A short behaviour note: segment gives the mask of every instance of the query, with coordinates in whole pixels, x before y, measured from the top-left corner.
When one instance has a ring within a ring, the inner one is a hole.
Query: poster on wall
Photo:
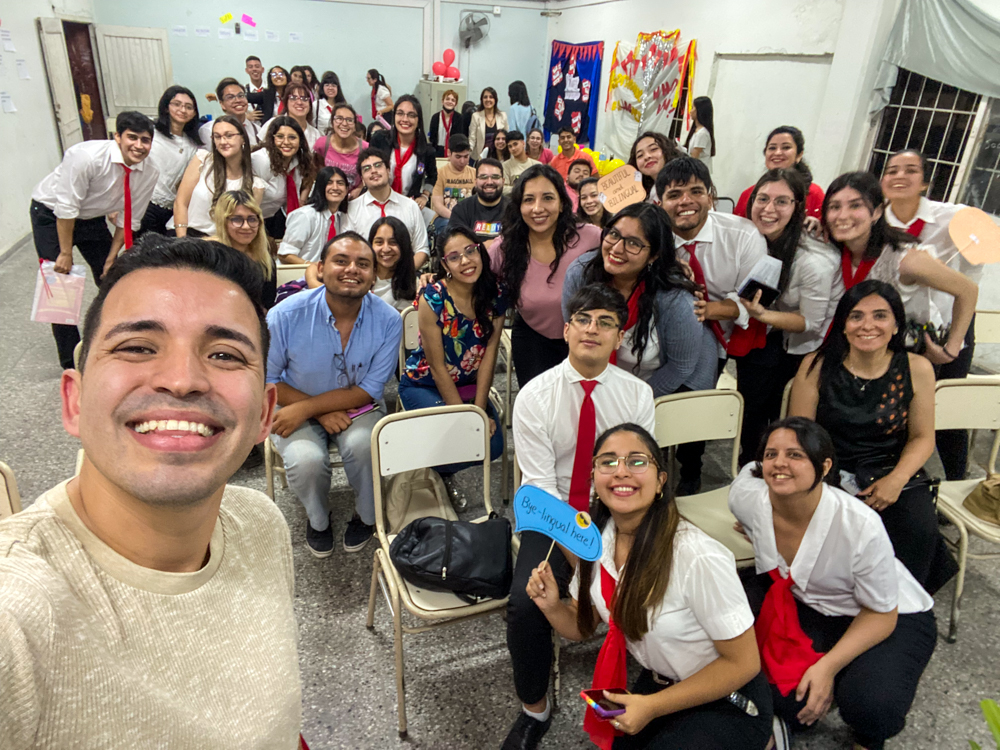
[[[667,134],[678,105],[689,118],[696,59],[696,43],[694,39],[686,45],[682,44],[680,29],[670,32],[662,31],[640,33],[633,47],[619,40],[614,50],[605,106],[609,120],[605,147],[613,154],[625,159],[639,133],[651,130]],[[689,94],[683,103],[679,100],[686,80]]]
[[[581,44],[572,44],[554,40],[549,68],[544,115],[544,134],[547,141],[553,133],[568,125],[577,135],[578,142],[593,144],[595,137],[604,42],[592,42]]]

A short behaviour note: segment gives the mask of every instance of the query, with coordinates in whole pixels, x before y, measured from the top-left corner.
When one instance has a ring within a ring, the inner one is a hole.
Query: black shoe
[[[513,725],[502,745],[500,750],[534,750],[537,746],[551,724],[551,716],[543,722],[532,717],[521,711],[518,718]]]
[[[701,483],[700,477],[693,479],[681,479],[678,484],[676,491],[676,496],[688,496],[697,494],[700,491]]]
[[[350,520],[345,531],[343,546],[346,552],[356,552],[362,550],[367,544],[374,534],[374,526],[365,524],[360,518],[355,517]]]
[[[333,554],[333,538],[332,525],[328,526],[326,530],[320,531],[315,530],[307,520],[306,538],[309,551],[317,558],[326,558]]]

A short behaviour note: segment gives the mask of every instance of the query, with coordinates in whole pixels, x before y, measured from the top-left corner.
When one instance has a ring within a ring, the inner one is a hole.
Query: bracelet
[[[187,228],[190,226],[187,224],[183,224],[175,223],[175,228]]]

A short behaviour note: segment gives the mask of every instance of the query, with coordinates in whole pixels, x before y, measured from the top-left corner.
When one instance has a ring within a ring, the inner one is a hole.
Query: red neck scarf
[[[296,209],[300,206],[298,190],[294,178],[294,168],[286,174],[286,216]]]
[[[905,231],[914,238],[919,240],[920,236],[925,225],[925,221],[917,217]]]
[[[639,300],[644,292],[645,286],[644,281],[640,281],[635,287],[627,300],[628,316],[625,324],[622,330],[625,331],[629,330],[635,326],[638,320],[638,314]],[[617,349],[611,353],[609,362],[613,365],[617,365]]]
[[[416,136],[412,141],[406,151],[401,153],[399,141],[397,136],[397,145],[394,150],[395,156],[395,168],[393,174],[392,189],[398,193],[403,194],[402,179],[403,168],[413,155],[416,144]]]
[[[627,679],[626,644],[625,636],[611,615],[613,611],[616,582],[604,567],[600,564],[601,586],[601,594],[609,613],[608,631],[599,653],[592,683],[592,689],[600,689],[625,688]],[[623,734],[616,730],[609,721],[601,720],[588,705],[585,713],[584,728],[594,743],[602,750],[611,750],[614,738]]]
[[[378,86],[377,84],[372,87],[371,96],[371,106],[372,116],[373,120],[377,118],[379,114],[376,105],[376,97]]]
[[[440,121],[441,125],[444,129],[444,156],[448,158],[449,152],[448,141],[450,136],[450,132],[453,124],[455,114],[454,109],[446,119],[446,110],[441,111]]]
[[[790,572],[788,578],[782,578],[777,568],[768,572],[773,582],[766,595],[755,625],[755,633],[761,657],[762,668],[770,683],[775,685],[784,697],[797,687],[806,670],[823,656],[814,650],[811,638],[802,630],[794,597],[791,592],[793,582]]]
[[[851,252],[845,248],[842,252],[842,275],[845,291],[864,280],[865,280],[875,261],[871,259],[862,259],[856,272],[852,272],[853,265]]]

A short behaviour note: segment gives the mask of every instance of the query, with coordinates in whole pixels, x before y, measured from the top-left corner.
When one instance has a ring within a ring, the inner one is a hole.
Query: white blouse
[[[804,316],[806,329],[801,332],[784,332],[785,349],[791,354],[803,355],[816,350],[823,341],[839,300],[844,291],[840,257],[836,250],[830,245],[810,237],[803,231],[792,265],[787,286],[774,308],[783,312],[794,312]]]
[[[312,113],[310,120],[321,134],[325,134],[328,131],[333,114],[334,106],[329,104],[325,99],[317,99],[312,106]],[[315,144],[315,140],[310,143],[310,149]]]
[[[661,366],[658,332],[654,321],[651,318],[646,344],[638,371],[635,370],[636,358],[632,351],[634,336],[638,326],[634,326],[625,333],[622,343],[617,350],[616,359],[617,366],[645,381]]]
[[[264,136],[260,133],[258,123],[248,119],[242,123],[251,149],[259,144]],[[209,120],[202,124],[199,129],[199,136],[205,148],[210,150],[212,147],[212,130],[215,120]]]
[[[663,602],[649,613],[649,631],[639,642],[626,639],[627,649],[643,667],[676,681],[686,679],[720,657],[713,642],[733,639],[749,630],[754,625],[754,618],[736,570],[734,556],[727,548],[687,521],[681,519],[675,536],[671,574]],[[614,563],[616,527],[610,519],[602,534],[603,551],[600,563],[617,582],[620,574]],[[601,592],[600,571],[595,563],[590,589],[591,599],[603,621],[608,622],[610,615]],[[580,580],[578,569],[569,586],[571,596],[578,601]]]
[[[192,140],[185,135],[168,137],[158,131],[154,135],[153,142],[147,160],[158,169],[159,173],[151,201],[161,207],[172,209],[178,186],[188,165],[198,148]]]
[[[260,207],[265,218],[270,218],[280,211],[284,211],[287,203],[286,175],[274,173],[271,168],[270,157],[265,147],[251,154],[251,160],[255,177],[259,178],[266,183]],[[293,172],[293,177],[297,191],[301,191],[302,181],[301,170],[298,169],[298,161],[296,156],[291,162],[289,167]]]
[[[729,490],[729,508],[742,525],[754,546],[757,573],[765,573],[777,567],[782,577],[793,576],[792,592],[796,599],[826,616],[857,616],[862,606],[877,612],[889,612],[898,606],[900,615],[928,611],[933,607],[933,600],[895,556],[893,548],[878,513],[854,496],[823,483],[821,498],[790,567],[777,550],[769,491],[764,480],[751,476],[757,462],[752,462],[743,468]]]
[[[375,282],[371,291],[375,295],[401,312],[406,309],[413,307],[413,300],[398,300],[394,297],[391,286],[391,279],[384,279],[376,278]]]
[[[867,278],[885,282],[893,286],[899,293],[903,303],[907,320],[914,320],[922,324],[930,322],[939,327],[943,325],[943,320],[937,306],[932,304],[931,295],[935,290],[920,284],[905,284],[900,281],[899,265],[908,253],[915,250],[928,252],[931,250],[924,246],[913,245],[905,246],[897,251],[887,244],[869,272]]]
[[[206,150],[198,150],[195,155],[201,163],[201,172],[200,177],[193,190],[188,207],[188,227],[204,233],[210,235],[215,233],[215,224],[211,213],[214,188],[214,181],[212,171],[212,154]],[[226,191],[239,190],[243,188],[243,178],[227,179],[226,184]],[[252,190],[264,189],[267,185],[263,180],[254,175],[252,183]],[[174,228],[174,221],[173,216],[167,223],[167,228]]]
[[[387,87],[380,85],[376,92],[375,102],[377,111],[381,114],[387,107],[388,109],[391,99],[391,95]]]
[[[311,124],[307,124],[304,133],[307,148],[311,150],[317,140],[322,139],[322,133],[315,127]],[[272,125],[277,118],[273,117],[265,123],[260,129],[259,138],[260,142],[263,143]]]
[[[310,205],[305,205],[291,212],[287,217],[285,234],[277,250],[278,255],[295,255],[311,263],[319,260],[329,234],[331,215],[329,210],[318,212]],[[339,211],[336,216],[336,228],[338,235],[347,229],[347,215]]]

